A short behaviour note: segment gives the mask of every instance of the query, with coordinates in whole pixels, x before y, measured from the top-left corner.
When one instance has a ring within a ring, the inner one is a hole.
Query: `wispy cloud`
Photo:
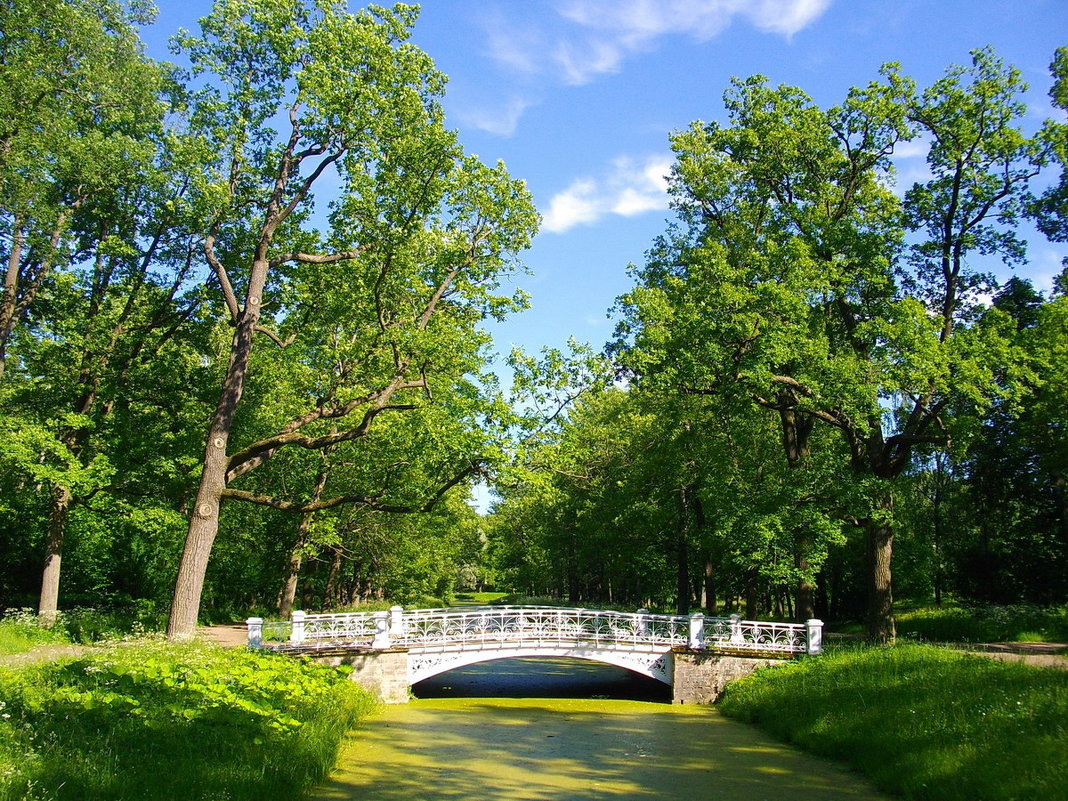
[[[790,37],[818,19],[834,0],[547,0],[535,2],[500,4],[480,19],[486,36],[483,55],[508,72],[515,81],[511,100],[468,103],[458,116],[466,123],[496,135],[511,136],[524,110],[538,103],[546,82],[574,86],[585,85],[604,75],[620,72],[631,56],[659,48],[667,36],[684,36],[702,43],[718,36],[736,20],[745,20],[762,32]]]
[[[575,180],[565,189],[552,197],[543,213],[543,230],[561,234],[576,226],[591,224],[609,215],[629,217],[646,212],[668,208],[667,181],[672,162],[670,156],[659,155],[638,159],[623,157],[614,160],[605,174],[598,177],[584,177]]]
[[[922,137],[897,143],[891,159],[895,172],[893,179],[892,191],[901,198],[916,183],[924,183],[933,178],[926,160],[930,147],[930,142]]]
[[[493,106],[482,103],[465,103],[452,97],[454,112],[458,120],[466,125],[498,136],[509,137],[515,133],[519,120],[526,109],[535,104],[534,100],[514,96]]]
[[[633,54],[656,49],[664,36],[683,35],[698,41],[707,41],[717,36],[737,18],[746,19],[759,30],[789,37],[815,21],[829,6],[832,0],[560,0],[556,6],[558,17],[565,23],[563,27],[531,27],[528,19],[522,27],[514,27],[499,18],[490,34],[490,54],[500,63],[522,74],[551,74],[570,85],[583,85],[601,75],[619,71],[624,61]]]

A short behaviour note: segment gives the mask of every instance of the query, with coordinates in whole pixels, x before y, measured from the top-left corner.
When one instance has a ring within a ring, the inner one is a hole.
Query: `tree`
[[[152,162],[163,113],[160,94],[166,84],[166,73],[146,57],[133,25],[150,17],[139,3],[130,10],[112,0],[47,0],[31,3],[20,0],[5,0],[0,7],[0,228],[4,241],[5,281],[0,306],[0,377],[4,372],[10,337],[55,268],[77,259],[75,237],[97,215]]]
[[[677,160],[670,187],[681,223],[659,241],[638,276],[638,287],[622,300],[621,337],[631,339],[627,360],[641,382],[688,393],[738,392],[780,419],[784,457],[791,464],[804,464],[810,455],[814,427],[827,425],[841,436],[848,464],[867,497],[840,510],[866,531],[869,637],[880,642],[894,637],[892,609],[893,482],[908,465],[917,446],[944,447],[952,440],[951,413],[986,406],[993,395],[1012,395],[1018,387],[1020,352],[1013,344],[1011,320],[995,312],[979,315],[980,295],[991,282],[969,266],[969,255],[998,256],[1013,264],[1024,256],[1012,226],[1041,157],[1037,145],[1017,129],[1024,108],[1016,98],[1023,88],[1019,75],[986,50],[974,52],[971,68],[955,67],[920,96],[893,65],[883,68],[883,82],[850,91],[842,105],[820,110],[799,88],[770,88],[761,76],[736,82],[725,98],[730,125],[696,123],[672,138]],[[902,202],[891,191],[890,157],[899,141],[922,137],[929,145],[930,181],[911,187]]]
[[[138,365],[185,338],[184,329],[201,300],[186,296],[188,229],[180,226],[176,209],[186,186],[181,172],[191,170],[187,143],[166,134],[163,117],[175,94],[168,70],[145,57],[133,25],[148,18],[109,0],[86,0],[72,3],[3,4],[0,107],[6,110],[0,132],[0,209],[7,267],[0,311],[0,378],[4,379],[3,412],[19,443],[9,452],[13,469],[46,482],[51,497],[38,613],[46,624],[56,617],[67,517],[73,505],[109,487],[116,475],[105,443],[89,441],[113,410]],[[19,357],[15,369],[4,373],[12,343]]]
[[[438,404],[469,421],[486,412],[485,400],[468,376],[480,374],[485,336],[476,331],[481,318],[515,309],[523,300],[493,294],[499,274],[513,267],[513,254],[527,245],[537,220],[526,188],[508,176],[503,166],[487,167],[462,153],[436,102],[445,82],[426,55],[405,42],[417,10],[403,5],[349,14],[333,3],[271,0],[255,4],[221,0],[201,23],[202,35],[179,38],[196,71],[212,73],[216,81],[197,94],[191,121],[221,157],[199,189],[213,213],[204,237],[204,254],[235,330],[228,364],[207,439],[201,477],[177,580],[168,631],[171,637],[191,637],[223,500],[238,499],[302,514],[350,503],[387,512],[427,510],[448,490],[478,471],[480,452],[467,450],[469,437],[445,449],[450,464],[400,504],[356,490],[310,502],[258,494],[232,485],[290,449],[342,448],[368,438],[378,418]],[[234,442],[243,415],[242,396],[250,374],[259,368],[253,344],[261,336],[286,352],[295,387],[290,417],[269,436]],[[342,188],[330,207],[328,235],[321,235],[309,226],[315,184],[335,172]],[[287,133],[277,137],[274,124],[284,124]]]

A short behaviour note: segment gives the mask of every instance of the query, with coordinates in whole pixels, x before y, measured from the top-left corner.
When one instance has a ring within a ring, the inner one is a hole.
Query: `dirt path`
[[[224,647],[245,647],[247,643],[247,625],[243,622],[228,624],[222,624],[197,628],[198,637],[204,640],[215,643]]]
[[[1068,658],[1064,654],[1068,648],[1068,644],[1060,643],[991,643],[971,645],[967,650],[974,654],[1004,661],[1022,662],[1030,665],[1068,670]]]

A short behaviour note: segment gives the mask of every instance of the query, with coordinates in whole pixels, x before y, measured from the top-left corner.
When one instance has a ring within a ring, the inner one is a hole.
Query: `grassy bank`
[[[293,799],[332,768],[343,733],[375,706],[373,699],[338,670],[306,665],[290,658],[198,645],[174,645],[152,642],[112,646],[85,658],[18,668],[0,667],[0,800],[59,801],[70,799],[129,801]]]
[[[719,707],[730,717],[756,723],[768,732],[803,749],[850,764],[882,788],[907,798],[925,801],[1068,801],[1068,671],[999,662],[924,645],[906,645],[888,649],[844,648],[759,673],[731,685]]]

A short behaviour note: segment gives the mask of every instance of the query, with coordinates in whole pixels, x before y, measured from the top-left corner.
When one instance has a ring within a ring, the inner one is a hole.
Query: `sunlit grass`
[[[61,627],[51,629],[39,627],[36,616],[31,610],[17,610],[8,614],[0,620],[0,656],[26,652],[37,646],[42,645],[71,642],[65,628]]]
[[[897,636],[910,637],[929,642],[964,643],[975,642],[1068,642],[1068,608],[1047,609],[1024,604],[1014,605],[980,605],[967,607],[952,605],[920,607],[899,612],[896,616]]]
[[[343,733],[374,706],[373,698],[336,669],[306,665],[290,658],[201,645],[175,646],[160,641],[111,646],[84,658],[15,669],[0,667],[0,800],[112,799],[116,800],[294,799],[332,768]]]
[[[726,715],[755,723],[776,736],[812,752],[851,764],[885,790],[923,801],[1011,801],[1015,799],[1068,800],[1068,671],[1001,662],[926,645],[904,645],[892,648],[841,648],[822,655],[758,673],[731,685],[719,706]]]

